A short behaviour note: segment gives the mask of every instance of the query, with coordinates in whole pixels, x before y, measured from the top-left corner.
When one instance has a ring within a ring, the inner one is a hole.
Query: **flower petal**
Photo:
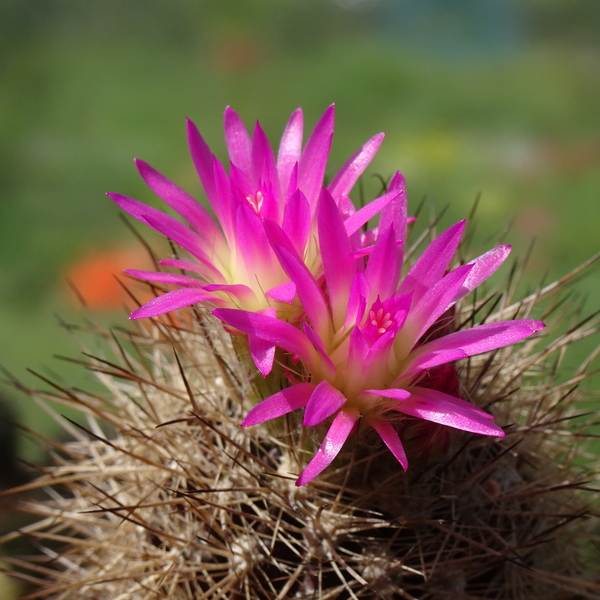
[[[377,397],[381,396],[391,398],[399,401],[403,401],[410,397],[411,394],[412,393],[404,389],[394,388],[388,388],[384,389],[372,389],[364,390],[361,394],[366,394],[373,395]]]
[[[346,196],[349,194],[357,180],[369,164],[377,152],[385,136],[385,133],[379,133],[369,140],[350,157],[338,172],[328,187],[331,194],[334,198],[341,196]]]
[[[287,193],[292,170],[295,164],[299,162],[301,156],[303,136],[303,110],[299,108],[293,112],[285,128],[279,147],[277,159],[277,167],[279,180],[282,188],[282,193]]]
[[[184,270],[200,275],[205,281],[214,281],[217,273],[221,272],[217,270],[215,273],[215,267],[211,264],[208,266],[201,261],[195,262],[187,260],[175,259],[165,259],[158,262],[162,265]],[[220,281],[225,281],[221,274],[217,279]]]
[[[361,389],[364,385],[365,377],[365,364],[366,358],[369,352],[369,346],[359,327],[354,327],[350,334],[347,346],[347,361],[344,385],[347,390]]]
[[[460,241],[466,222],[462,220],[448,229],[433,240],[412,267],[403,280],[398,291],[402,293],[414,292],[413,299],[415,303],[435,284],[441,279],[449,266]]]
[[[332,104],[324,113],[316,125],[307,142],[299,162],[299,187],[303,192],[311,208],[316,206],[322,184],[333,136],[334,120],[334,107]]]
[[[107,193],[106,195],[110,198],[122,209],[139,221],[147,225],[147,217],[150,216],[157,220],[166,219],[174,221],[183,229],[187,229],[184,225],[172,217],[159,210],[149,206],[132,198],[116,193]]]
[[[145,217],[145,222],[157,231],[173,241],[192,254],[196,259],[202,263],[210,274],[209,279],[220,282],[225,282],[224,276],[211,260],[209,256],[200,248],[195,235],[191,231],[187,230],[190,235],[186,235],[178,229],[173,229],[169,226],[174,223],[181,225],[173,219],[172,221],[162,218],[158,220],[149,215]]]
[[[302,329],[304,333],[310,341],[320,356],[320,365],[321,369],[317,369],[317,365],[314,363],[310,365],[313,375],[319,374],[329,378],[334,378],[337,371],[335,364],[329,356],[322,340],[314,330],[304,321],[302,324]]]
[[[243,304],[251,304],[257,301],[256,295],[250,287],[242,284],[210,284],[203,287],[208,292],[222,292],[227,294],[233,298],[234,305],[237,305],[238,301]]]
[[[266,291],[265,295],[277,301],[284,302],[290,304],[292,303],[295,297],[296,293],[296,285],[291,281],[287,281]]]
[[[256,180],[255,184],[261,182],[275,182],[277,179],[277,175],[275,157],[268,139],[264,131],[257,121],[253,132],[251,156],[253,169]]]
[[[339,453],[345,442],[359,418],[358,414],[340,411],[333,421],[318,450],[315,455],[301,474],[295,484],[297,486],[301,486],[309,482],[322,472],[335,458]]]
[[[282,280],[279,276],[281,271],[265,232],[262,222],[255,212],[248,205],[240,205],[236,215],[236,231],[238,264],[244,264],[249,279],[258,280],[265,290],[272,287]]]
[[[295,249],[300,255],[304,255],[304,251],[308,238],[311,225],[311,217],[310,208],[306,199],[300,190],[296,190],[287,200],[285,207],[282,225],[282,229],[289,237]]]
[[[356,272],[350,291],[346,317],[342,330],[347,331],[356,325],[360,325],[364,316],[367,304],[367,300],[370,295],[370,289],[368,283],[364,274],[360,272]]]
[[[261,217],[273,219],[277,222],[281,222],[281,216],[283,204],[283,195],[280,189],[274,155],[268,139],[257,121],[253,134],[252,147],[252,162],[255,181],[254,184],[263,196],[259,213]],[[278,199],[281,199],[281,208]]]
[[[419,418],[458,429],[478,434],[504,437],[505,435],[501,428],[490,421],[488,417],[481,416],[481,411],[470,407],[468,408],[441,399],[439,394],[429,394],[429,390],[421,388],[427,396],[414,393],[406,400],[392,407],[396,411]]]
[[[408,212],[405,180],[401,173],[397,172],[392,178],[388,186],[388,192],[398,191],[398,196],[394,199],[382,209],[379,221],[378,232],[384,232],[392,225],[396,237],[398,257],[398,263],[402,266],[406,239],[406,231],[408,220],[407,212]]]
[[[148,318],[153,317],[195,304],[203,302],[208,302],[218,305],[224,301],[201,289],[193,288],[182,288],[161,295],[137,309],[130,315],[129,319]]]
[[[252,171],[251,155],[252,141],[240,117],[229,105],[224,112],[224,127],[226,143],[231,162],[237,167],[249,175]]]
[[[214,265],[206,253],[202,250],[203,240],[188,228],[171,216],[126,196],[119,194],[109,193],[108,196],[119,206],[135,218],[171,239],[187,250],[201,262],[211,274],[211,278],[218,281],[225,281],[224,277]]]
[[[393,226],[390,226],[378,239],[372,254],[369,258],[365,272],[365,276],[370,288],[370,296],[368,299],[368,306],[372,305],[378,296],[384,299],[390,298],[398,287],[401,265],[399,261],[400,257]]]
[[[404,469],[405,471],[408,467],[408,460],[404,449],[397,432],[389,422],[380,420],[373,420],[368,422],[377,432],[385,444]]]
[[[302,426],[312,426],[317,425],[340,409],[347,400],[343,394],[326,381],[322,381],[317,386],[313,392],[306,406],[303,423]]]
[[[185,191],[142,160],[135,160],[136,165],[140,174],[150,189],[160,198],[178,213],[200,233],[205,242],[206,250],[225,243],[222,233],[208,212],[200,205],[198,201]]]
[[[228,241],[230,248],[235,247],[234,222],[235,211],[238,205],[237,200],[231,190],[231,182],[223,166],[220,161],[213,157],[213,165],[215,192],[217,200],[211,205]]]
[[[315,387],[312,383],[300,383],[284,389],[269,397],[254,407],[239,426],[243,427],[253,426],[284,415],[306,405]]]
[[[331,328],[328,308],[321,289],[308,269],[298,256],[282,246],[277,245],[273,248],[282,267],[286,273],[295,284],[297,293],[301,304],[313,327],[322,339],[328,339]]]
[[[495,416],[464,400],[441,391],[428,388],[424,388],[419,386],[411,387],[411,393],[427,397],[436,400],[446,402],[464,409],[478,414],[482,417],[489,420],[494,420]]]
[[[385,194],[368,203],[345,220],[344,225],[347,235],[350,236],[355,233],[364,225],[391,202],[399,196],[399,192],[394,191]]]
[[[323,188],[320,196],[317,215],[318,223],[319,242],[334,326],[337,330],[342,327],[345,319],[351,287],[357,270],[350,244],[340,213],[333,199],[327,190]]]
[[[241,331],[257,336],[274,344],[291,353],[299,356],[310,364],[318,363],[318,354],[306,336],[291,324],[269,316],[253,312],[235,309],[220,308],[213,311],[214,315],[224,322]]]
[[[411,361],[404,371],[404,376],[439,365],[499,348],[515,343],[540,331],[545,327],[544,322],[532,320],[514,320],[480,325],[472,328],[456,332],[429,342],[418,348],[410,354]]]
[[[186,122],[187,130],[188,142],[192,158],[199,177],[208,199],[216,214],[219,215],[219,211],[214,208],[218,203],[218,197],[216,193],[214,177],[213,155],[194,123],[189,118]]]
[[[390,181],[388,188],[388,192],[398,192],[397,197],[382,209],[379,225],[380,231],[385,231],[389,226],[393,226],[398,240],[404,242],[406,238],[407,210],[406,184],[403,176],[400,172],[396,172]]]
[[[496,247],[467,264],[474,265],[465,281],[453,300],[455,302],[466,295],[490,277],[502,264],[511,252],[511,245],[502,245]]]
[[[398,344],[404,344],[405,348],[412,348],[416,342],[449,307],[452,303],[453,299],[472,269],[472,265],[463,265],[451,271],[426,292],[416,304],[413,295],[413,306],[409,312],[405,325],[399,336],[402,341]]]
[[[253,335],[249,334],[248,338],[250,353],[255,364],[263,377],[265,377],[271,372],[274,362],[276,347],[270,342],[264,340]]]
[[[176,285],[184,287],[204,287],[204,283],[196,278],[184,275],[169,273],[129,269],[124,271],[124,273],[143,280],[162,283],[172,285]]]

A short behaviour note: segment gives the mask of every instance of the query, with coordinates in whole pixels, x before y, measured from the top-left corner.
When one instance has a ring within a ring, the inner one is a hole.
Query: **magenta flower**
[[[396,195],[382,211],[377,239],[368,258],[359,258],[348,237],[343,217],[329,191],[322,189],[317,209],[318,235],[326,290],[307,267],[289,235],[273,220],[265,220],[265,232],[282,267],[294,284],[299,301],[307,316],[301,330],[271,315],[221,307],[213,312],[225,323],[258,338],[281,347],[299,361],[304,371],[303,379],[264,400],[250,411],[241,426],[255,425],[304,407],[303,426],[314,426],[332,419],[320,447],[295,484],[303,485],[319,474],[334,460],[359,421],[372,427],[404,468],[408,467],[408,460],[395,424],[405,415],[479,434],[504,437],[502,429],[492,422],[493,416],[459,398],[425,386],[430,370],[438,366],[515,343],[541,330],[544,323],[532,320],[519,320],[484,324],[439,337],[429,334],[449,308],[494,273],[510,253],[510,246],[498,246],[470,263],[447,272],[466,224],[462,221],[451,227],[432,242],[404,277],[400,277],[406,226],[406,204],[404,195]],[[399,185],[400,178],[398,174],[391,183],[392,190]]]
[[[316,207],[323,180],[333,134],[334,110],[332,105],[324,112],[303,149],[303,115],[300,108],[293,113],[285,129],[276,158],[263,131],[257,122],[251,138],[236,112],[228,107],[224,113],[224,127],[230,162],[229,174],[210,150],[193,123],[188,120],[188,138],[193,161],[217,221],[190,195],[144,162],[136,160],[138,171],[152,191],[189,223],[189,228],[173,217],[120,194],[108,194],[116,203],[134,217],[178,244],[189,256],[164,260],[159,264],[188,272],[184,274],[130,270],[125,272],[138,278],[179,287],[158,297],[131,313],[131,318],[152,317],[198,303],[207,303],[213,307],[239,308],[292,322],[299,318],[304,309],[293,302],[296,295],[296,284],[281,265],[264,228],[265,219],[282,228],[294,251],[314,278],[320,277],[323,270],[315,219]],[[328,186],[344,228],[346,239],[356,253],[369,253],[369,247],[377,238],[377,228],[365,233],[360,229],[380,210],[404,192],[400,182],[386,194],[356,212],[349,196],[352,187],[379,148],[384,134],[377,134],[350,157]],[[250,333],[249,338],[251,355],[264,376],[272,369],[275,347]]]

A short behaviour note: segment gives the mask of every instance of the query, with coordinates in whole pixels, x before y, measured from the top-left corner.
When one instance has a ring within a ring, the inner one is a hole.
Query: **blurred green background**
[[[448,209],[447,225],[467,215],[477,194],[482,193],[476,229],[488,246],[515,220],[507,239],[521,255],[537,236],[528,274],[531,285],[563,274],[599,250],[600,147],[600,3],[596,0],[226,0],[0,0],[0,364],[29,385],[44,387],[25,368],[58,375],[82,387],[93,379],[78,367],[52,359],[53,354],[76,356],[79,350],[54,317],[76,322],[83,318],[65,282],[69,277],[98,297],[90,303],[108,324],[126,322],[119,295],[104,297],[98,287],[105,277],[111,287],[110,270],[143,266],[136,256],[136,243],[104,192],[115,191],[154,203],[133,166],[133,157],[143,158],[199,198],[203,196],[186,149],[184,117],[193,119],[215,152],[224,159],[221,113],[228,103],[238,111],[250,128],[258,118],[276,146],[289,113],[303,105],[308,131],[328,105],[335,101],[337,125],[330,166],[332,173],[364,141],[382,129],[388,135],[364,182],[367,195],[378,188],[373,172],[387,176],[400,169],[406,176],[412,209],[425,197]],[[56,432],[49,418],[24,397],[8,388],[0,392],[21,420],[34,429]],[[589,312],[599,307],[600,278],[596,270],[578,288],[590,296]],[[28,458],[36,457],[36,444],[24,440],[19,451]]]

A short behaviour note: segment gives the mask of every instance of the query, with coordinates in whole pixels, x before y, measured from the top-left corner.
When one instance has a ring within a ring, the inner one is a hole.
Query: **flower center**
[[[245,198],[258,216],[259,216],[264,202],[264,197],[261,191],[257,191],[254,197],[250,195]]]
[[[388,312],[384,312],[383,306],[377,309],[378,310],[371,309],[369,313],[369,323],[376,328],[379,334],[384,334],[392,324],[391,314]]]

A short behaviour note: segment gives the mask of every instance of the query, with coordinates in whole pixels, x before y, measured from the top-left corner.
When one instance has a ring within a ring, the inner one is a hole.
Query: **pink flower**
[[[178,244],[189,256],[164,260],[159,264],[188,272],[184,274],[133,270],[125,271],[138,278],[179,287],[152,300],[132,313],[131,318],[152,317],[198,303],[207,303],[214,307],[239,308],[293,322],[301,316],[302,308],[293,302],[296,295],[296,284],[281,265],[264,228],[265,219],[281,228],[294,251],[315,279],[322,275],[322,264],[315,219],[316,206],[322,186],[333,133],[334,109],[332,105],[325,111],[303,148],[303,115],[300,108],[293,113],[285,129],[276,158],[263,131],[257,122],[251,138],[236,112],[227,107],[224,117],[225,136],[230,160],[229,174],[211,151],[192,122],[188,120],[188,138],[192,157],[216,221],[198,201],[143,161],[135,161],[139,172],[151,190],[190,224],[189,228],[173,217],[120,194],[108,194],[116,203],[134,217]],[[352,155],[329,184],[328,189],[335,201],[337,213],[344,224],[345,235],[355,252],[369,252],[368,246],[377,238],[377,229],[364,233],[360,229],[384,207],[404,192],[402,181],[384,195],[356,212],[349,196],[352,187],[376,153],[383,139],[383,134],[377,134]],[[256,364],[265,376],[272,368],[275,346],[250,334],[250,349]]]
[[[504,437],[502,429],[492,422],[493,416],[455,396],[427,387],[429,369],[514,343],[542,330],[543,323],[532,320],[519,320],[484,324],[438,337],[427,335],[453,305],[494,273],[510,253],[510,246],[498,246],[470,263],[447,272],[464,230],[464,221],[452,226],[433,241],[403,278],[401,273],[406,225],[406,203],[404,195],[396,195],[382,211],[377,238],[368,258],[359,258],[348,236],[343,217],[329,191],[322,189],[317,209],[318,236],[323,268],[325,289],[304,263],[293,242],[277,222],[265,219],[265,232],[283,269],[294,284],[299,301],[307,316],[301,330],[273,315],[221,307],[213,312],[227,324],[285,350],[301,362],[305,375],[303,380],[267,398],[250,411],[241,426],[255,425],[304,407],[303,426],[314,426],[332,419],[322,444],[295,484],[302,485],[312,480],[334,460],[359,421],[372,427],[404,468],[408,467],[408,460],[394,423],[402,414],[478,434]],[[396,175],[391,185],[392,189],[399,184],[400,176]]]

